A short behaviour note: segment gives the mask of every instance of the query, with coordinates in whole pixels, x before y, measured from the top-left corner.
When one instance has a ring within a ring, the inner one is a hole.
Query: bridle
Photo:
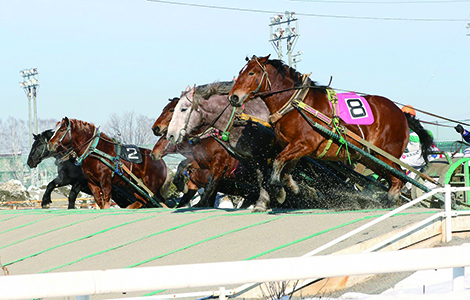
[[[65,132],[61,138],[59,140],[57,144],[58,144],[58,145],[63,147],[62,141],[63,141],[67,134],[68,132],[71,141],[72,141],[71,128],[71,123],[70,120],[67,126],[67,128]]]
[[[182,138],[183,137],[186,135],[189,124],[190,119],[193,112],[194,111],[195,111],[201,114],[199,109],[195,109],[196,102],[196,99],[194,99],[194,96],[192,102],[187,96],[187,94],[184,95],[184,96],[188,102],[192,104],[191,107],[191,108],[185,119],[183,128],[180,129],[179,134]],[[180,101],[184,98],[182,97],[181,97]]]
[[[229,102],[222,111],[207,125],[205,130],[198,134],[194,135],[193,134],[189,140],[191,144],[192,138],[200,138],[211,132],[214,128],[213,127],[214,125],[220,118],[224,113],[228,107],[231,107]],[[204,119],[204,116],[200,109],[195,109],[195,104],[198,105],[200,104],[194,103],[185,95],[186,99],[192,104],[191,109],[187,116],[185,121],[184,126],[180,131],[179,134],[184,137],[187,133],[190,118],[194,110],[200,114],[202,119]],[[230,130],[230,129],[233,124],[236,108],[234,107],[229,121],[225,129],[224,133]],[[204,124],[204,120],[200,126],[193,128],[193,132],[199,130]],[[197,101],[194,98],[193,101]]]
[[[249,99],[256,97],[256,96],[260,90],[263,84],[263,81],[266,81],[266,85],[268,86],[269,91],[271,91],[271,82],[270,82],[268,73],[265,66],[261,64],[257,58],[254,58],[254,59],[260,68],[262,69],[263,73],[259,84],[255,90],[250,92],[247,96],[251,98]],[[254,95],[250,97],[251,94],[253,94]]]

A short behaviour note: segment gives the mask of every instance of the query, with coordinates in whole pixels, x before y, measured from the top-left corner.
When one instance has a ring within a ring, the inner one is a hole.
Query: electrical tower
[[[37,103],[36,99],[37,95],[37,90],[39,86],[38,72],[36,67],[29,69],[24,69],[19,72],[23,78],[23,82],[20,82],[20,86],[24,91],[28,99],[29,123],[29,144],[31,148],[33,142],[33,138],[32,134],[38,134],[37,109]],[[31,184],[35,186],[38,182],[38,176],[37,169],[32,169],[31,178],[32,179]],[[33,103],[33,111],[32,108],[32,101]],[[31,117],[33,113],[33,118]]]
[[[290,67],[297,68],[297,62],[300,62],[302,60],[300,56],[304,51],[298,51],[295,55],[293,52],[295,45],[299,36],[298,24],[298,20],[295,16],[295,12],[290,12],[286,11],[284,15],[276,15],[269,20],[271,21],[270,28],[270,41],[278,55],[278,57],[281,61],[283,57],[283,52],[282,41],[285,40],[287,44],[286,47],[287,51],[286,54],[288,58],[288,63]]]

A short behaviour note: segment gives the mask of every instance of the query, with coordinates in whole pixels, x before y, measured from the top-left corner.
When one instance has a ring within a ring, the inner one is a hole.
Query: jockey
[[[454,127],[457,132],[461,134],[462,138],[468,143],[470,143],[470,132],[466,130],[459,124],[455,127]],[[464,150],[464,157],[470,157],[470,147]]]
[[[409,141],[405,150],[405,153],[401,156],[401,160],[412,167],[418,170],[418,171],[422,171],[425,167],[426,163],[421,153],[421,148],[420,139],[416,132],[410,131]],[[402,107],[402,112],[409,114],[412,118],[416,118],[416,112],[411,105],[407,105]],[[428,157],[428,161],[432,160],[439,157],[439,155],[431,155]],[[441,151],[433,143],[433,151]],[[433,137],[432,132],[428,130],[428,133]]]

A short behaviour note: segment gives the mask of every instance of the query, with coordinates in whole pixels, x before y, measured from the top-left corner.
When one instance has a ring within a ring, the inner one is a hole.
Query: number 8
[[[366,117],[367,115],[367,113],[365,109],[361,100],[356,98],[352,98],[354,99],[346,99],[346,102],[350,112],[351,117],[355,118],[359,118]]]

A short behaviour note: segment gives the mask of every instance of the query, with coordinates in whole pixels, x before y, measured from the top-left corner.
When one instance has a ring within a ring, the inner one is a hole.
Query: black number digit
[[[350,115],[354,118],[359,118],[366,117],[367,115],[367,113],[363,105],[362,101],[359,100],[361,99],[352,98],[354,99],[346,99],[346,102],[350,112]]]

